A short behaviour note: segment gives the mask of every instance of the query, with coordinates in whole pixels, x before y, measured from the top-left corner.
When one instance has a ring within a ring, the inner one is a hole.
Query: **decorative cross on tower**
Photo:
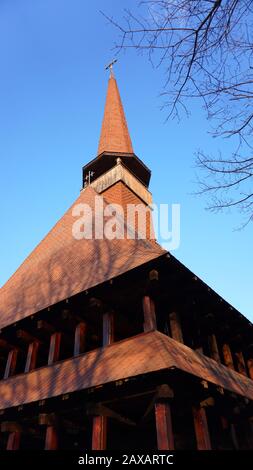
[[[89,171],[87,175],[85,177],[85,185],[87,186],[91,184],[91,179],[94,175],[95,173],[93,171]]]
[[[113,66],[117,61],[117,59],[113,59],[115,60],[112,60],[112,62],[108,64],[105,68],[105,70],[108,70],[109,68],[110,72],[110,77],[114,76],[113,71]]]

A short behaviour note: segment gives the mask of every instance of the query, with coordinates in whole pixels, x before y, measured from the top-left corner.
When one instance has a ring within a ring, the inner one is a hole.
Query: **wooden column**
[[[56,427],[53,425],[48,425],[46,429],[45,448],[45,450],[57,450],[58,448],[58,433]]]
[[[54,413],[48,414],[44,413],[39,415],[39,425],[47,426],[46,427],[45,445],[44,449],[47,450],[57,450],[58,448],[58,421],[57,417]]]
[[[182,331],[181,323],[179,314],[176,312],[171,312],[169,315],[169,321],[171,334],[172,338],[179,342],[184,343]]]
[[[59,332],[55,332],[57,333],[52,334],[50,338],[50,344],[48,358],[48,365],[50,365],[59,360],[60,349],[61,337],[61,333]]]
[[[8,437],[7,445],[6,450],[19,450],[20,446],[21,436],[21,432],[19,431],[10,432],[10,433]]]
[[[171,402],[174,396],[173,390],[166,384],[165,384],[158,387],[157,392],[157,396],[155,404],[156,434],[157,432],[157,446],[158,450],[174,450],[174,439],[172,423],[171,414]]]
[[[207,419],[205,407],[197,406],[193,408],[193,416],[195,432],[197,444],[197,449],[200,450],[211,450],[211,444],[209,432]]]
[[[103,314],[103,346],[106,346],[112,344],[114,341],[114,312],[108,312]]]
[[[248,359],[247,363],[249,374],[249,376],[252,380],[253,378],[253,360],[251,357],[250,359]]]
[[[25,373],[26,373],[34,369],[35,369],[37,361],[38,352],[39,348],[39,341],[33,341],[33,342],[29,344],[27,355],[26,363],[25,368]]]
[[[105,416],[94,416],[93,418],[92,439],[92,450],[106,450],[107,436],[107,419],[109,419]]]
[[[1,423],[1,432],[7,432],[9,433],[7,442],[7,446],[6,449],[9,450],[17,450],[20,448],[21,432],[21,428],[19,424],[15,422],[6,422],[8,421]]]
[[[152,298],[148,296],[144,296],[143,301],[144,325],[143,323],[144,332],[146,332],[157,329],[156,315],[155,310],[155,306],[154,302]]]
[[[76,356],[85,352],[86,347],[87,331],[87,323],[85,322],[81,322],[76,326],[75,333],[74,353],[74,356]]]
[[[6,365],[4,375],[4,379],[6,379],[13,375],[14,375],[16,368],[17,363],[18,351],[17,349],[11,349],[13,350],[9,351]]]
[[[215,360],[216,362],[220,363],[220,358],[218,346],[217,341],[215,334],[212,334],[208,336],[208,341],[209,345],[210,353],[211,358]]]
[[[229,368],[234,370],[233,356],[232,355],[230,347],[227,343],[223,345],[222,350],[224,361],[225,365]]]
[[[248,376],[246,366],[243,354],[241,351],[239,351],[235,353],[236,367],[238,372],[243,375]]]

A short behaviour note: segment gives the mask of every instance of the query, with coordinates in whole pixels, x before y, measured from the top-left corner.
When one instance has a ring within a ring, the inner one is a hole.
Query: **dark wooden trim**
[[[195,406],[194,408],[193,406],[193,416],[195,432],[197,447],[198,450],[211,450],[211,443],[208,426],[206,411],[204,407]]]
[[[246,376],[248,375],[247,372],[247,370],[243,354],[241,351],[237,351],[235,354],[236,363],[236,367],[239,373]]]
[[[210,353],[211,358],[215,360],[215,361],[219,363],[221,362],[220,357],[218,345],[217,340],[215,334],[212,334],[208,336],[208,341],[209,345]]]
[[[146,332],[157,329],[155,306],[154,302],[152,298],[148,296],[144,296],[143,299],[143,306],[144,322],[143,326],[144,330],[144,332]]]
[[[19,450],[20,446],[21,436],[21,431],[13,431],[15,432],[10,432],[8,437],[6,450]]]
[[[10,351],[9,351],[4,374],[4,379],[6,379],[10,377],[15,374],[16,367],[17,363],[18,353],[18,349],[15,349],[15,348]]]
[[[229,368],[233,370],[234,370],[234,366],[232,353],[230,347],[226,342],[224,345],[223,343],[222,351],[224,360],[224,364]]]
[[[26,361],[25,369],[25,373],[30,372],[30,371],[35,369],[36,367],[38,354],[39,346],[39,342],[37,341],[33,341],[33,342],[29,344]]]
[[[46,429],[45,446],[45,450],[57,450],[58,448],[58,434],[56,426],[52,425],[48,425]]]
[[[80,354],[85,352],[86,348],[87,331],[88,327],[86,322],[82,321],[84,322],[80,322],[76,327],[75,332],[74,352],[74,356],[76,356]]]
[[[171,312],[169,315],[169,321],[171,336],[173,339],[181,343],[184,343],[182,330],[180,318],[179,314],[176,312]]]
[[[50,338],[50,344],[48,358],[48,365],[50,365],[59,360],[60,351],[61,337],[62,336],[60,332],[55,332],[57,333],[52,334]]]
[[[103,314],[103,346],[106,346],[113,343],[114,341],[114,312],[107,312]]]

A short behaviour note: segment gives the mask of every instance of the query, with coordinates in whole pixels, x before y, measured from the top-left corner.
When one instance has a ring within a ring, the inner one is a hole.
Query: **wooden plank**
[[[247,372],[246,366],[243,354],[241,351],[239,351],[235,353],[236,365],[236,367],[239,373],[246,376],[248,375]]]
[[[209,432],[207,419],[206,412],[205,408],[197,407],[193,407],[193,416],[195,433],[197,445],[197,449],[200,450],[211,450],[211,444]]]
[[[60,350],[61,337],[61,333],[59,332],[55,332],[57,333],[52,334],[50,338],[50,344],[48,358],[48,365],[50,365],[59,360]]]
[[[7,445],[6,449],[9,450],[19,450],[20,446],[21,436],[21,432],[19,431],[10,432],[10,433],[8,437]]]
[[[35,369],[36,367],[38,354],[39,346],[39,342],[37,341],[33,341],[33,342],[29,344],[26,361],[25,368],[25,373]]]
[[[58,448],[58,434],[56,426],[50,425],[46,428],[45,448],[45,450],[57,450]]]
[[[224,361],[225,365],[229,368],[233,370],[234,370],[233,356],[232,355],[230,347],[227,343],[223,345],[222,350]]]
[[[86,348],[87,330],[87,323],[85,322],[81,322],[76,326],[75,333],[74,353],[74,356],[76,356],[85,352]]]
[[[106,346],[113,343],[114,341],[114,313],[112,312],[108,312],[103,314],[103,346]]]
[[[4,375],[4,379],[6,379],[15,374],[16,366],[17,366],[18,350],[16,349],[11,349],[13,350],[9,351],[6,365]]]
[[[168,401],[158,401],[155,405],[156,433],[157,431],[157,446],[158,450],[174,450],[174,439],[172,426],[171,411],[170,405]]]
[[[215,361],[219,363],[221,362],[220,357],[219,350],[216,337],[215,334],[212,334],[208,336],[208,341],[209,345],[210,353],[211,358],[215,360]]]
[[[248,359],[247,363],[249,375],[250,378],[253,379],[253,359],[251,358],[249,359]]]
[[[148,296],[144,296],[143,301],[144,325],[143,323],[144,332],[152,331],[157,329],[156,315],[155,310],[155,306],[154,302],[152,298]]]
[[[171,312],[169,315],[169,320],[171,335],[173,339],[181,343],[184,343],[182,330],[180,318],[179,314],[176,312]]]
[[[92,438],[92,450],[106,450],[107,436],[107,426],[108,418],[105,416],[95,416],[93,417]]]

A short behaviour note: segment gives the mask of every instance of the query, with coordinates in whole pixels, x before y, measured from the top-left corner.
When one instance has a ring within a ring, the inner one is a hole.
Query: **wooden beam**
[[[157,401],[155,404],[155,416],[156,422],[157,442],[157,446],[158,450],[174,450],[174,438],[173,434],[171,414],[171,410],[169,402],[164,400],[165,401]]]
[[[92,450],[106,450],[107,438],[107,424],[108,418],[105,416],[95,416],[93,417],[92,436]]]
[[[76,356],[85,352],[86,348],[87,332],[87,323],[83,321],[76,326],[75,333],[74,352],[74,356]]]
[[[106,346],[113,343],[114,341],[114,312],[108,312],[103,314],[103,346]]]
[[[143,304],[144,322],[143,326],[144,330],[144,332],[146,332],[157,329],[156,315],[155,310],[155,306],[154,302],[152,298],[148,296],[144,296],[143,299]]]
[[[4,350],[9,351],[14,348],[13,347],[13,346],[6,340],[2,338],[0,340],[0,349]]]
[[[50,365],[59,360],[60,350],[61,337],[61,333],[59,332],[55,332],[57,333],[52,334],[50,338],[50,342],[48,358],[48,365]]]
[[[30,371],[35,369],[36,367],[38,354],[39,346],[40,343],[37,341],[33,341],[33,342],[29,344],[26,361],[25,368],[25,373],[30,372]]]
[[[246,376],[248,375],[247,372],[246,366],[243,354],[241,351],[237,351],[235,354],[236,366],[238,372],[243,375]]]
[[[171,337],[177,341],[181,343],[184,343],[182,330],[180,318],[179,314],[176,312],[171,312],[169,315],[169,322],[171,334]]]
[[[16,337],[25,343],[31,343],[35,341],[38,341],[38,339],[36,338],[28,332],[24,330],[20,329],[16,332]]]
[[[9,450],[19,450],[20,446],[21,436],[21,432],[19,431],[15,431],[17,432],[10,432],[9,436],[8,437],[7,445],[6,449]]]
[[[247,363],[249,374],[249,376],[252,380],[253,378],[253,360],[251,357],[250,359],[248,359]]]
[[[216,362],[220,363],[220,356],[217,341],[215,334],[212,334],[208,336],[208,340],[210,353],[211,358],[215,360]]]
[[[45,450],[57,450],[58,448],[58,434],[56,426],[50,425],[46,428],[45,448]]]
[[[207,420],[206,411],[204,407],[196,406],[194,407],[193,408],[193,416],[195,432],[197,447],[198,450],[211,450],[211,444]]]
[[[229,368],[233,370],[234,370],[233,356],[232,355],[230,347],[226,342],[224,345],[223,343],[222,351],[224,360],[224,364]]]
[[[55,332],[55,327],[49,323],[43,320],[39,320],[37,323],[37,329],[42,330],[47,333],[51,335],[52,334]]]
[[[6,379],[10,377],[15,374],[17,362],[18,354],[18,350],[15,348],[10,351],[9,351],[4,374],[4,379]]]

